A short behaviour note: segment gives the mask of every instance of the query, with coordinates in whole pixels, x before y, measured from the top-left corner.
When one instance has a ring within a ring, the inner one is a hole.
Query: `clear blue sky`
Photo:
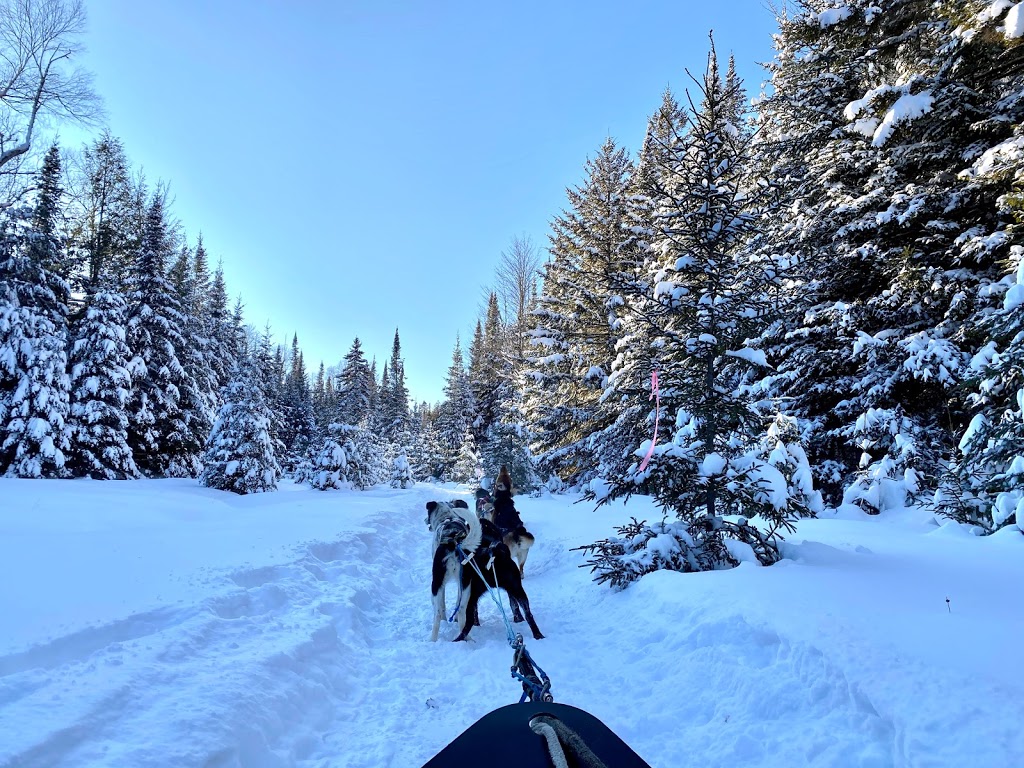
[[[85,60],[107,105],[109,127],[150,180],[170,181],[175,213],[185,224],[191,243],[200,229],[212,258],[222,258],[230,292],[244,297],[247,320],[259,328],[269,321],[279,340],[297,332],[310,369],[339,362],[356,335],[381,363],[389,356],[395,327],[400,330],[410,391],[415,398],[439,401],[456,334],[471,335],[484,288],[492,285],[499,255],[518,234],[546,249],[549,222],[565,205],[565,188],[583,181],[583,164],[609,134],[634,153],[667,85],[680,94],[705,66],[710,28],[722,61],[732,52],[750,93],[758,92],[776,23],[761,0],[624,2],[479,2],[352,0],[286,3],[281,0],[86,0],[89,18]]]

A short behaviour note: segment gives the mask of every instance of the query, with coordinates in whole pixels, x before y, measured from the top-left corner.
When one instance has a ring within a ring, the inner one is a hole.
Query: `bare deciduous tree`
[[[541,260],[538,250],[528,236],[514,236],[508,250],[502,252],[496,274],[497,282],[497,292],[503,306],[503,314],[513,334],[512,351],[516,356],[517,366],[522,363],[525,352],[524,334],[529,326],[529,313],[536,298],[540,272]]]
[[[72,64],[82,49],[79,39],[85,28],[85,12],[81,0],[0,0],[0,169],[29,151],[40,122],[48,118],[89,124],[102,113],[99,97],[93,91],[90,74]]]

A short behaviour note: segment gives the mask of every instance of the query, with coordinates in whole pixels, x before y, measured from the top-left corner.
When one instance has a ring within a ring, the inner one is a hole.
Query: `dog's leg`
[[[504,587],[509,596],[513,609],[513,613],[517,615],[520,605],[535,639],[543,639],[544,635],[540,631],[532,614],[527,595],[514,565],[510,572],[510,577]],[[522,621],[522,617],[517,620]]]
[[[462,588],[461,602],[459,614],[460,633],[455,639],[456,642],[466,640],[471,630],[478,613],[478,604],[480,592],[474,589],[473,579],[464,580]]]
[[[520,557],[518,557],[520,574],[521,578],[525,578],[525,563],[527,559],[529,550],[525,548],[521,548],[519,553]]]
[[[520,623],[525,621],[520,608],[519,602],[507,588],[506,592],[509,596],[509,602],[511,607],[514,623]]]
[[[445,552],[439,548],[435,553],[432,569],[432,583],[431,588],[433,612],[433,625],[430,639],[434,643],[438,638],[440,624],[444,618],[446,610],[444,584],[447,573],[447,564],[445,560]]]

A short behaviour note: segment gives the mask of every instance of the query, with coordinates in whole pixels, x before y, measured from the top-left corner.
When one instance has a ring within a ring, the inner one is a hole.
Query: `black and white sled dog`
[[[462,499],[449,502],[429,501],[426,505],[427,514],[426,523],[433,534],[432,561],[432,582],[431,586],[433,613],[431,641],[437,641],[440,625],[446,615],[445,585],[450,582],[459,583],[458,590],[462,590],[460,579],[461,567],[457,544],[467,556],[475,553],[482,540],[482,527],[476,515],[469,512],[468,507]],[[460,629],[464,626],[463,615],[465,602],[460,602]]]
[[[434,535],[431,591],[433,610],[432,642],[437,640],[440,624],[446,615],[445,586],[450,581],[457,583],[460,593],[458,613],[460,632],[455,641],[465,640],[473,626],[479,624],[478,603],[489,587],[502,589],[507,593],[515,622],[527,621],[536,640],[543,638],[530,609],[519,568],[502,540],[501,533],[494,524],[471,513],[463,500],[451,502],[427,502],[427,523]],[[467,559],[461,563],[457,545]]]

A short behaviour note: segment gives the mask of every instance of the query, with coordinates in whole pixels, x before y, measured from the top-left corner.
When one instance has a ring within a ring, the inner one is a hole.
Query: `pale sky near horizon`
[[[84,60],[108,109],[107,126],[151,182],[169,181],[175,214],[184,224],[191,244],[200,230],[212,259],[222,259],[230,293],[244,299],[247,321],[261,329],[268,321],[279,341],[289,342],[296,332],[309,369],[338,363],[357,335],[381,365],[389,356],[396,326],[400,332],[410,394],[417,400],[439,401],[457,333],[468,342],[501,253],[516,235],[529,237],[545,257],[550,220],[565,207],[565,188],[583,182],[584,161],[610,136],[634,154],[667,85],[680,97],[705,66],[711,28],[721,62],[732,52],[750,95],[758,93],[776,24],[763,0],[614,2],[606,0],[497,3],[398,0],[318,2],[174,0],[85,0],[89,19]]]

